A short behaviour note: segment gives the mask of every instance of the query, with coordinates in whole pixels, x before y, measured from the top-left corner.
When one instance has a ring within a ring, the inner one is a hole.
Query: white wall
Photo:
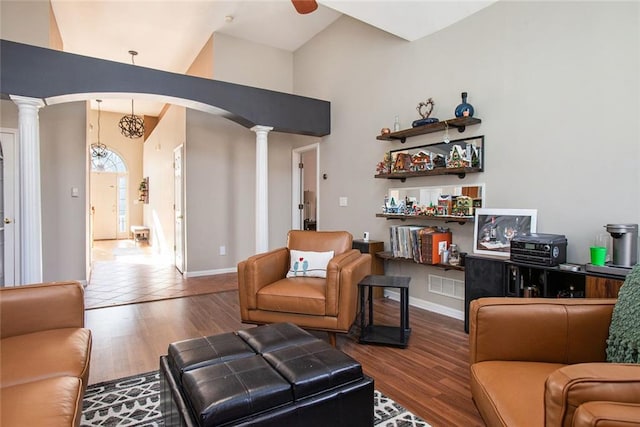
[[[320,182],[324,200],[320,215],[326,227],[346,229],[357,235],[370,230],[372,239],[387,240],[389,222],[375,217],[388,187],[453,184],[461,182],[455,177],[423,177],[400,182],[374,179],[375,167],[386,151],[399,148],[401,144],[375,140],[382,127],[392,127],[394,116],[399,114],[403,128],[417,118],[416,105],[432,96],[436,103],[433,116],[442,119],[451,118],[464,90],[483,124],[471,127],[461,136],[486,135],[485,173],[467,176],[463,183],[486,182],[486,206],[497,208],[538,208],[538,232],[566,234],[569,242],[568,257],[570,262],[587,263],[590,242],[606,223],[640,222],[640,177],[637,166],[640,159],[639,84],[640,69],[639,2],[499,2],[460,22],[426,38],[409,43],[344,16],[295,53],[295,92],[332,101],[332,132],[322,144],[321,172],[328,172],[329,180]],[[411,294],[461,311],[462,302],[426,292],[427,273],[456,276],[452,272],[391,262],[387,271],[412,275]],[[467,252],[471,251],[472,225],[452,226],[455,241]],[[442,141],[440,133],[409,139],[407,147]],[[349,197],[349,207],[338,207],[339,196]]]

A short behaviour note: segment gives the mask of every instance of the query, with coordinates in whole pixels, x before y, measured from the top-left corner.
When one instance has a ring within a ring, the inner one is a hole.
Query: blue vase
[[[465,116],[472,117],[474,113],[474,109],[472,105],[467,103],[467,92],[462,92],[461,95],[462,99],[462,103],[457,106],[455,110],[455,116],[457,117],[461,117]],[[467,112],[467,114],[464,113]]]

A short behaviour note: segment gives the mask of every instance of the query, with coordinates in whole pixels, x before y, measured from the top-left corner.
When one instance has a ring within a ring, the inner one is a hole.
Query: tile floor
[[[232,290],[237,289],[237,273],[219,274],[221,275],[185,278],[180,274],[171,261],[154,254],[153,248],[144,243],[131,240],[108,240],[106,241],[95,241],[92,251],[93,263],[91,275],[85,291],[85,305],[87,309],[151,301]]]

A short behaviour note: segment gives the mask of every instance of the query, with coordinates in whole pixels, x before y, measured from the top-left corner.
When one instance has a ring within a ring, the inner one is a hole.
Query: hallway
[[[152,301],[233,290],[237,289],[237,281],[236,272],[211,276],[184,278],[176,269],[170,260],[154,254],[153,249],[145,243],[127,240],[112,240],[94,241],[92,252],[93,268],[85,292],[85,308],[89,309]]]

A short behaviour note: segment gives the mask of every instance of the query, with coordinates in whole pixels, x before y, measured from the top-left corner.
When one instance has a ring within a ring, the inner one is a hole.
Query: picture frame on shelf
[[[482,254],[506,257],[510,257],[510,243],[513,238],[519,235],[535,233],[537,229],[537,209],[505,209],[479,208],[475,210],[474,235],[474,243],[473,252],[477,254]]]

